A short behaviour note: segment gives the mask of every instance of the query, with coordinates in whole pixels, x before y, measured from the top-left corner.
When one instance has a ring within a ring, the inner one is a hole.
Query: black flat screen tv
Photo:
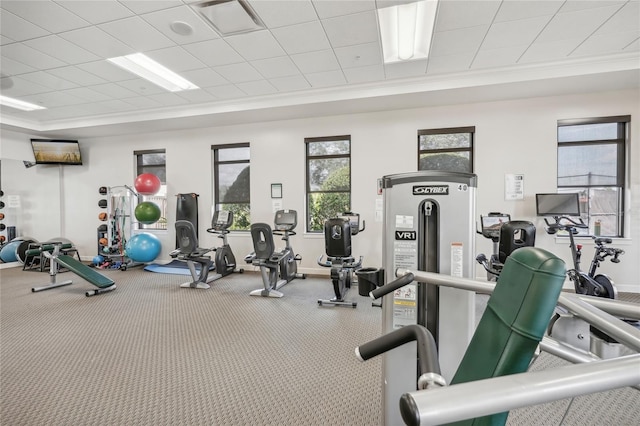
[[[578,193],[566,193],[562,194],[556,193],[551,193],[547,194],[536,194],[536,208],[538,216],[580,216],[579,198]]]
[[[35,139],[31,139],[32,146],[36,164],[53,164],[76,165],[82,165],[82,160],[81,153],[78,141],[74,140]]]

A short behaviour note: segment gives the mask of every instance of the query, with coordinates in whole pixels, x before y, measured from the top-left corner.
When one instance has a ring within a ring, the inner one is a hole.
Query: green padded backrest
[[[524,247],[516,250],[508,257],[483,315],[454,377],[450,384],[460,383],[525,372],[528,368],[534,353],[547,328],[550,319],[553,313],[565,279],[565,263],[548,251],[533,247]],[[479,418],[453,423],[457,425],[505,425],[509,412],[505,412]]]

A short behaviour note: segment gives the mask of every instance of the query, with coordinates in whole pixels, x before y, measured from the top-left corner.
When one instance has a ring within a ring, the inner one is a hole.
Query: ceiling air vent
[[[215,29],[220,35],[224,36],[250,32],[265,29],[265,25],[260,19],[255,12],[245,0],[213,0],[200,3],[194,5],[195,7]]]

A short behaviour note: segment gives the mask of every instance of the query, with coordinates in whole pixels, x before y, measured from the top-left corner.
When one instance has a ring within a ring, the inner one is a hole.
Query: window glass
[[[232,145],[220,145],[211,147],[213,151],[214,181],[212,186],[214,191],[214,210],[226,210],[233,213],[234,220],[230,230],[249,230],[251,222],[250,213],[250,157],[249,144],[234,144]]]
[[[465,127],[463,128],[441,129],[418,130],[418,170],[436,170],[458,172],[473,173],[473,139],[475,127]]]

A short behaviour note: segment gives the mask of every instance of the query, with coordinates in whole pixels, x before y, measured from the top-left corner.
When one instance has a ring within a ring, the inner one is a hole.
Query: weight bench
[[[49,266],[48,257],[44,256],[44,252],[52,252],[56,244],[60,246],[60,254],[66,255],[75,254],[78,260],[81,260],[79,252],[73,243],[53,240],[41,243],[30,243],[27,250],[25,252],[25,260],[23,266],[23,270],[36,270],[43,273]]]
[[[64,267],[99,288],[94,290],[88,291],[84,294],[88,297],[115,290],[116,286],[113,280],[97,272],[69,255],[59,254],[65,245],[63,244],[54,244],[51,252],[46,250],[41,253],[49,259],[49,266],[50,282],[48,285],[32,288],[32,292],[37,292],[72,284],[71,280],[57,282],[58,265]]]

